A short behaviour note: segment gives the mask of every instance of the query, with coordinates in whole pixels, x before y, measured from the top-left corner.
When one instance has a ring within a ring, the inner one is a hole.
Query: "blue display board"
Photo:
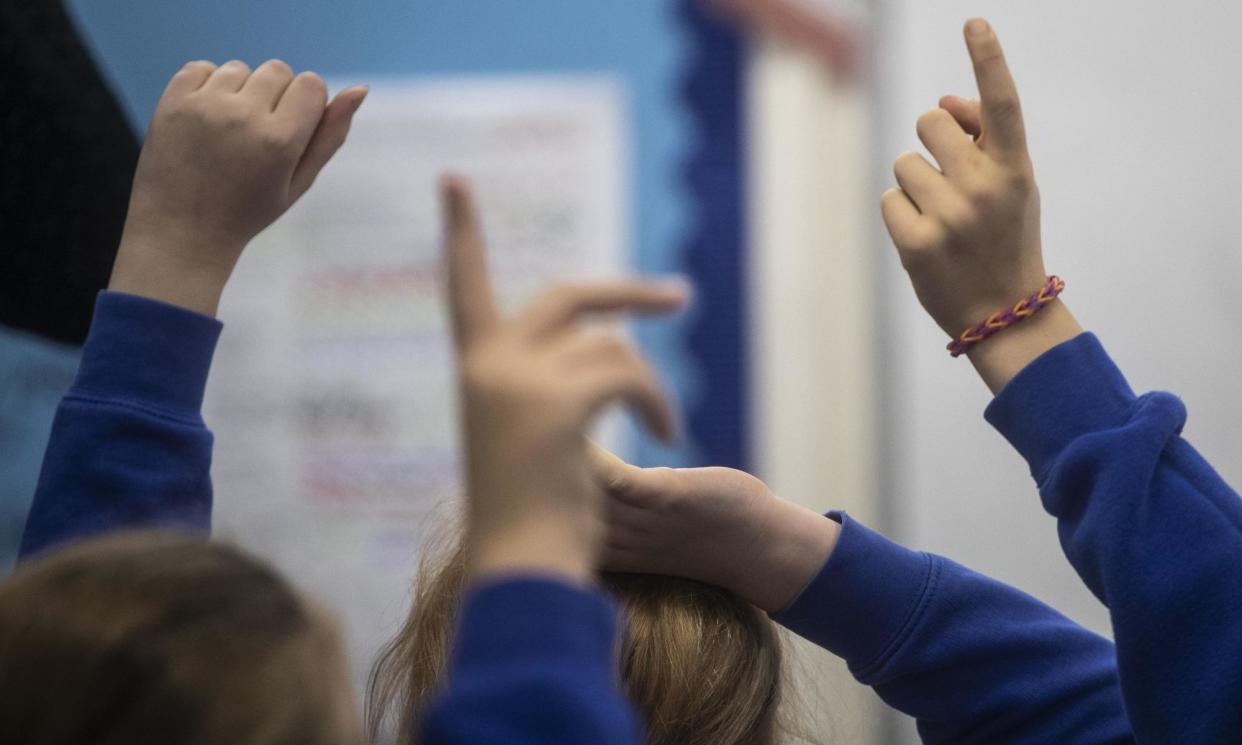
[[[383,0],[348,4],[335,0],[214,0],[210,2],[175,2],[168,0],[69,0],[71,9],[138,128],[144,127],[169,76],[188,59],[241,59],[254,64],[275,56],[300,69],[314,69],[332,78],[365,81],[368,75],[510,73],[606,73],[620,78],[630,91],[633,165],[631,232],[637,270],[651,273],[688,272],[699,287],[697,308],[680,322],[639,325],[638,338],[687,407],[688,439],[670,450],[643,440],[636,449],[640,462],[679,465],[706,463],[745,466],[744,350],[741,345],[745,303],[741,293],[742,214],[740,83],[741,45],[732,30],[704,14],[696,0],[636,0],[604,3],[575,0]]]

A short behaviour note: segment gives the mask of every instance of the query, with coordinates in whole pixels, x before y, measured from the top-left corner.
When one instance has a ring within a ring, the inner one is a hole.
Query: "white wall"
[[[869,309],[873,301],[872,242],[863,216],[870,208],[869,98],[863,85],[836,80],[818,60],[794,48],[770,40],[755,46],[748,73],[751,192],[751,400],[756,471],[777,494],[821,512],[842,508],[871,525],[879,519],[874,455],[879,391]],[[883,743],[884,714],[874,693],[854,682],[844,663],[806,643],[798,643],[793,656],[801,661],[795,684],[801,691],[799,710],[818,743]]]
[[[1023,97],[1034,161],[1043,197],[1045,255],[1048,270],[1067,279],[1066,301],[1087,328],[1097,333],[1138,390],[1169,389],[1184,397],[1191,413],[1185,434],[1232,483],[1242,483],[1242,392],[1238,388],[1242,279],[1242,64],[1242,4],[1203,0],[1162,3],[1115,0],[1019,2],[886,0],[879,49],[880,175],[891,183],[891,160],[917,144],[913,122],[945,92],[973,94],[974,87],[959,31],[964,20],[977,13],[990,18],[1002,37]],[[980,416],[990,397],[965,360],[953,360],[942,350],[946,339],[917,306],[886,237],[881,234],[881,302],[891,304],[883,337],[887,409],[889,511],[896,534],[910,544],[938,552],[1017,585],[1097,630],[1107,631],[1107,613],[1079,582],[1058,549],[1052,520],[1043,513],[1025,466]]]

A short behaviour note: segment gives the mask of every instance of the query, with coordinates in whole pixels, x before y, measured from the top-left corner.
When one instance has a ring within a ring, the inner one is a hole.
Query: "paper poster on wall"
[[[400,79],[374,84],[345,145],[301,202],[248,249],[230,284],[220,311],[225,326],[210,383],[204,415],[217,436],[213,475],[216,493],[215,532],[273,561],[344,617],[356,680],[362,684],[376,652],[404,615],[422,529],[459,496],[455,403],[448,332],[440,290],[440,220],[435,188],[439,174],[449,169],[469,176],[478,192],[496,288],[508,308],[554,279],[615,275],[627,271],[628,169],[626,106],[622,88],[609,78],[520,78]]]

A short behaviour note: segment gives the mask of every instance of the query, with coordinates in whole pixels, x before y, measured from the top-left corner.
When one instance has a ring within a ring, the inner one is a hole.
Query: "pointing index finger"
[[[974,18],[967,22],[965,29],[966,42],[972,61],[981,97],[981,114],[984,140],[983,147],[999,155],[1025,154],[1026,143],[1024,126],[1018,93],[999,41],[992,27],[983,18]]]
[[[472,340],[495,324],[498,317],[490,285],[482,235],[470,188],[464,179],[452,175],[442,178],[441,189],[445,228],[445,246],[448,281],[448,300],[455,338],[459,348],[468,345]]]

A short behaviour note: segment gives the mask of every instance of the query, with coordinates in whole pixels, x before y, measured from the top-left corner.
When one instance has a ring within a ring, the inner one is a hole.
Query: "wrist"
[[[1057,299],[1023,322],[1010,327],[972,348],[966,354],[982,379],[993,393],[997,393],[1019,372],[1041,355],[1053,348],[1081,334],[1083,329],[1066,305]]]
[[[229,241],[210,241],[201,236],[177,235],[171,232],[163,235],[136,235],[127,230],[122,239],[109,283],[108,290],[146,297],[182,307],[212,317],[216,316],[220,298],[243,246],[224,245]]]
[[[747,564],[747,570],[738,575],[730,589],[764,611],[774,613],[788,606],[820,570],[835,548],[841,527],[839,523],[812,510],[778,498],[773,498],[762,535],[757,538],[758,551]]]
[[[597,561],[597,542],[588,535],[590,531],[559,516],[549,516],[545,519],[529,519],[519,525],[482,528],[472,527],[467,534],[470,576],[475,580],[504,575],[551,575],[576,584],[588,584],[593,580]]]

